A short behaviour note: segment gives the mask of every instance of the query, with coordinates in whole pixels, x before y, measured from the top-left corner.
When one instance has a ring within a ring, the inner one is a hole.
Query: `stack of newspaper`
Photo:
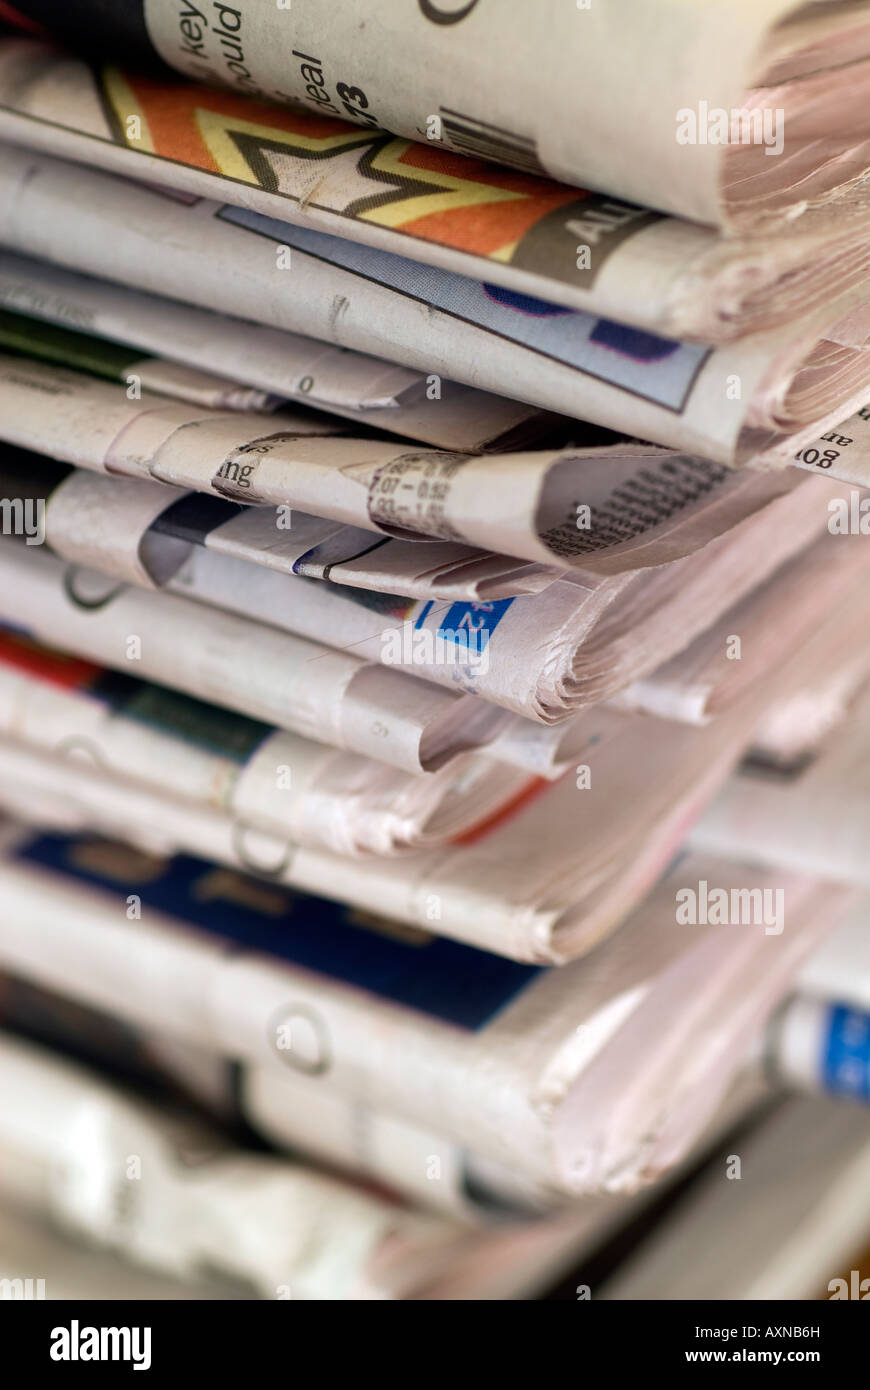
[[[614,6],[502,3],[286,4],[14,0],[0,6],[0,658],[0,1074],[14,1102],[0,1123],[0,1198],[48,1210],[68,1229],[173,1277],[217,1275],[268,1298],[490,1298],[527,1296],[614,1223],[629,1197],[676,1169],[757,1094],[761,1039],[782,1057],[765,1082],[818,1083],[823,1007],[799,980],[841,918],[864,921],[870,602],[870,183],[870,22],[861,6],[723,0]],[[243,1122],[274,1149],[268,1158],[226,1138]]]

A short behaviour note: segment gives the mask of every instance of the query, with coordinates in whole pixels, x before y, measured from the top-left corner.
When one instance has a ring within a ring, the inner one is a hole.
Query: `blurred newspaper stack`
[[[420,1299],[533,1297],[637,1214],[646,1192],[686,1171],[764,1098],[790,1084],[870,1100],[858,961],[864,957],[870,721],[870,254],[868,236],[870,25],[860,7],[766,0],[576,7],[469,4],[216,5],[179,16],[171,1],[17,0],[0,6],[0,1048],[0,1203],[52,1224],[60,1269],[69,1238],[98,1247],[81,1289],[100,1289],[116,1255],[201,1297]],[[641,1260],[610,1287],[639,1290],[650,1277]],[[672,1273],[679,1235],[664,1233],[657,1262]],[[863,1155],[855,1120],[842,1142]]]

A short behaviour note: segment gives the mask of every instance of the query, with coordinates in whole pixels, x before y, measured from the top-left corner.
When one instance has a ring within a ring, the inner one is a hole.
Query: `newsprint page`
[[[864,1345],[854,1304],[870,1300],[870,2],[851,0],[0,0],[0,1336],[25,1375],[238,1378],[344,1342],[294,1303],[566,1303],[563,1344],[636,1376],[739,1366],[845,1372]],[[443,1328],[423,1344],[455,1379],[470,1353]]]

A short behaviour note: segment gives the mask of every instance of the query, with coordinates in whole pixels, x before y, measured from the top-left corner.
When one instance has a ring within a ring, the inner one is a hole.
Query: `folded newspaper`
[[[0,217],[0,245],[95,274],[112,274],[123,283],[322,339],[413,368],[426,375],[451,379],[667,446],[732,464],[784,465],[866,402],[869,391],[867,283],[813,303],[802,296],[782,325],[720,347],[660,338],[585,311],[562,312],[550,304],[500,292],[380,251],[363,255],[335,236],[311,243],[312,233],[207,203],[183,203],[152,189],[103,176],[84,201],[81,170],[40,155],[0,148],[0,187],[6,198]],[[165,249],[159,258],[151,255],[155,240]]]
[[[628,725],[623,738],[606,735],[575,775],[534,788],[474,834],[443,847],[391,857],[371,856],[356,859],[293,843],[286,835],[239,823],[232,811],[170,796],[166,792],[71,758],[59,758],[18,740],[0,739],[0,806],[27,823],[119,835],[149,852],[177,852],[202,857],[311,892],[327,892],[343,902],[520,960],[560,962],[581,954],[616,925],[666,866],[689,824],[726,776],[742,749],[733,731],[718,731],[715,741],[672,725],[640,774],[624,764],[627,759],[642,760],[649,741],[647,728]],[[690,759],[685,739],[693,733],[697,761]],[[618,808],[628,801],[632,813],[622,818]]]
[[[326,848],[340,854],[389,854],[459,841],[475,833],[538,786],[536,777],[489,758],[456,758],[446,767],[425,777],[400,772],[385,763],[348,754],[172,692],[42,648],[0,630],[0,732],[51,755],[74,758],[180,799],[226,810],[234,816],[240,843],[249,830],[265,830],[295,845]]]
[[[837,606],[848,610],[850,622],[831,634],[832,647],[823,666],[838,701],[841,678],[850,690],[870,673],[870,654],[863,639],[870,623],[870,598],[867,593],[867,576],[870,554],[862,536],[845,537],[832,544],[831,536],[824,536],[787,564],[698,637],[687,649],[623,692],[619,699],[628,707],[694,723],[706,722],[727,710],[776,663],[784,658]],[[787,740],[797,729],[800,740],[806,741],[818,693],[811,690],[794,697],[801,705],[781,711],[778,739]],[[766,737],[755,732],[756,747]]]
[[[714,223],[789,216],[810,198],[825,199],[866,169],[869,158],[853,108],[866,92],[870,32],[861,5],[817,6],[793,0],[765,0],[754,4],[704,0],[689,11],[663,6],[653,20],[638,0],[616,13],[578,6],[579,12],[546,0],[532,25],[520,0],[502,4],[498,16],[478,0],[459,6],[428,2],[409,8],[394,0],[370,5],[334,0],[291,14],[267,0],[249,0],[243,11],[219,5],[211,20],[192,7],[185,23],[172,0],[126,0],[107,14],[92,0],[76,4],[60,16],[49,0],[18,0],[17,11],[63,37],[162,71],[164,64],[198,80],[356,123],[372,134],[380,126],[416,141],[428,135],[456,151],[486,156],[525,171],[543,171]],[[700,98],[714,134],[696,143],[678,135],[683,106]],[[785,153],[785,176],[764,156]],[[612,152],[617,145],[623,157],[615,167]],[[727,129],[717,131],[720,107]]]
[[[9,515],[9,529],[18,520],[18,534],[40,536],[58,553],[151,587],[165,581],[192,545],[201,545],[276,570],[391,595],[488,601],[542,591],[561,574],[557,568],[495,554],[450,541],[396,539],[289,508],[256,507],[142,481],[108,479],[8,445],[0,447],[0,492]],[[105,518],[97,532],[95,517]]]
[[[757,511],[696,554],[655,569],[603,578],[585,574],[553,582],[543,594],[481,603],[407,599],[311,582],[177,539],[161,537],[150,551],[150,572],[167,578],[172,596],[125,587],[142,584],[141,516],[131,534],[116,505],[88,489],[67,508],[63,483],[46,507],[46,533],[69,565],[28,543],[0,540],[0,621],[22,627],[45,643],[125,671],[133,661],[148,678],[313,738],[418,770],[450,752],[408,744],[409,713],[435,715],[420,685],[444,685],[455,703],[460,691],[484,697],[485,707],[467,711],[466,747],[499,734],[497,706],[551,725],[617,692],[676,653],[823,531],[820,499],[838,500],[838,486],[796,477],[785,492],[765,479],[753,481]],[[361,724],[361,698],[368,697],[374,720]],[[249,652],[249,666],[238,667],[239,649]],[[813,575],[803,570],[801,583],[814,587]],[[391,719],[385,719],[386,703],[394,701]]]
[[[276,408],[282,403],[280,398],[197,368],[124,349],[111,342],[0,309],[0,347],[5,352],[20,353],[82,370],[124,384],[130,393],[146,389],[210,408],[266,411]]]
[[[870,18],[860,0],[623,0],[623,6],[489,0],[209,2],[0,0],[0,1091],[0,1245],[29,1223],[91,1247],[126,1296],[149,1280],[169,1297],[433,1300],[529,1297],[633,1218],[634,1258],[606,1289],[691,1288],[691,1212],[722,1242],[722,1205],[675,1192],[717,1134],[790,1088],[870,1099],[867,812],[870,753],[870,495]],[[752,1221],[752,1202],[722,1262],[736,1290]],[[816,1248],[845,1248],[845,1198]],[[677,1220],[654,1214],[668,1174]],[[756,1148],[769,1173],[777,1145],[758,1127]],[[778,1288],[769,1260],[756,1261],[755,1287]],[[796,1189],[776,1211],[783,1232],[802,1199]],[[796,1261],[807,1272],[811,1204]],[[0,1295],[20,1295],[6,1259]]]
[[[434,1131],[380,1112],[337,1089],[323,1085],[319,1074],[268,1065],[242,1064],[216,1052],[142,1026],[0,969],[0,1023],[5,1028],[88,1066],[100,1068],[172,1106],[194,1103],[231,1135],[239,1134],[239,1122],[252,1128],[280,1151],[321,1163],[356,1180],[369,1178],[425,1209],[492,1232],[510,1223],[514,1235],[533,1218],[542,1240],[533,1242],[556,1280],[556,1264],[576,1263],[656,1197],[649,1186],[630,1194],[592,1194],[568,1199]],[[756,1066],[744,1070],[701,1139],[664,1178],[669,1187],[706,1151],[711,1141],[769,1097],[769,1088]],[[536,1259],[503,1271],[502,1297],[528,1296],[547,1280]],[[107,873],[131,851],[104,841],[96,850]],[[51,1277],[52,1296],[60,1296],[56,1279]],[[0,1241],[6,1235],[0,1209]],[[478,1289],[476,1297],[497,1296]]]
[[[482,1259],[481,1240],[458,1225],[401,1208],[392,1201],[290,1162],[234,1149],[193,1119],[144,1104],[82,1068],[10,1036],[0,1034],[0,1072],[4,1093],[14,1104],[0,1119],[0,1193],[7,1200],[30,1208],[88,1242],[116,1251],[127,1259],[186,1279],[213,1270],[243,1282],[264,1299],[385,1299],[427,1297],[427,1285],[449,1284],[450,1269],[465,1258]],[[496,1234],[490,1258],[507,1257],[510,1240]]]
[[[448,846],[390,857],[352,858],[289,843],[287,836],[240,826],[231,810],[170,797],[166,791],[75,759],[60,759],[18,739],[0,739],[0,804],[9,814],[38,825],[118,835],[149,852],[181,852],[241,868],[306,891],[328,894],[357,908],[524,961],[555,963],[580,955],[613,930],[661,874],[693,822],[745,750],[764,710],[814,679],[848,615],[848,608],[831,616],[727,713],[702,728],[601,708],[589,712],[583,763],[552,785],[543,780],[475,832]]]
[[[731,847],[727,852],[739,853],[741,845],[752,858],[779,864],[799,864],[811,872],[823,864],[828,878],[865,885],[869,882],[867,850],[870,795],[870,690],[865,686],[814,754],[778,769],[766,761],[758,765],[751,761],[729,781],[694,833],[699,844]]]
[[[710,99],[723,85],[708,65],[746,58],[738,42],[743,26],[770,6],[742,4],[739,25],[731,5],[719,0],[717,17],[704,36],[705,63],[692,30],[711,16],[710,3],[661,13],[651,33],[640,14],[601,16],[560,8],[533,29],[535,44],[547,33],[554,46],[538,67],[525,42],[513,49],[515,29],[500,23],[499,60],[523,52],[521,90],[536,70],[549,76],[540,98],[529,94],[528,111],[541,111],[546,129],[604,167],[583,169],[583,189],[542,179],[534,141],[511,136],[516,87],[487,80],[479,90],[511,93],[507,129],[433,104],[412,141],[358,128],[345,117],[366,114],[354,105],[323,114],[324,69],[315,61],[308,110],[282,108],[247,95],[244,84],[231,94],[184,82],[82,61],[31,39],[5,39],[0,46],[0,135],[11,142],[198,196],[216,199],[371,247],[413,255],[420,262],[676,336],[694,336],[706,341],[768,327],[793,313],[795,305],[816,305],[866,275],[868,261],[861,226],[866,149],[852,140],[856,103],[844,95],[849,147],[833,152],[839,138],[824,113],[820,139],[791,104],[808,95],[812,112],[833,100],[847,72],[861,82],[863,63],[852,48],[856,34],[841,34],[836,86],[822,69],[790,84],[787,105],[781,86],[752,97],[748,109]],[[550,117],[555,63],[568,80],[568,111],[583,103],[583,115]],[[662,70],[662,45],[677,40],[671,63],[690,45],[692,57],[680,73]],[[427,24],[420,54],[460,29]],[[753,235],[721,237],[708,223],[719,224],[724,216]],[[638,44],[639,72],[626,76],[627,45]],[[511,162],[512,151],[521,155],[518,172],[479,159]],[[666,217],[648,208],[665,206],[693,219]],[[297,21],[263,4],[274,20],[286,26]],[[560,48],[555,35],[568,23],[572,42]],[[606,29],[609,54],[588,39]],[[76,15],[76,46],[90,30]],[[463,136],[454,154],[448,146],[451,128]],[[103,47],[91,28],[88,58]],[[489,35],[478,52],[488,63],[493,43]],[[583,79],[578,68],[590,58],[592,81]],[[138,46],[128,35],[115,59]],[[657,148],[651,160],[644,143],[651,134]],[[282,84],[292,72],[281,58]],[[49,23],[63,23],[54,6]],[[110,16],[101,10],[100,32]]]
[[[373,935],[322,901],[289,897],[200,863],[126,863],[97,842],[7,832],[0,874],[7,909],[0,927],[0,967],[153,1030],[311,1083],[311,1121],[316,1123],[319,1089],[362,1099],[379,1111],[440,1132],[478,1154],[554,1192],[625,1191],[652,1180],[695,1142],[752,1050],[763,1023],[785,996],[804,960],[845,913],[851,894],[792,874],[766,874],[739,863],[695,857],[681,860],[615,935],[583,962],[544,972],[425,936],[405,940],[388,931]]]
[[[254,613],[273,628],[304,635],[446,686],[474,692],[525,717],[554,724],[611,695],[667,660],[823,531],[826,517],[819,503],[842,497],[842,488],[818,482],[783,493],[764,492],[768,479],[754,479],[755,501],[767,504],[695,553],[641,572],[603,577],[582,572],[562,578],[540,594],[488,604],[437,603],[430,600],[395,602],[388,613],[353,590],[309,583],[197,547],[192,549],[165,586],[175,594],[244,616]],[[114,569],[92,551],[94,525],[83,554],[58,543],[67,558]],[[45,632],[45,639],[62,645],[64,637]],[[19,575],[22,594],[27,592],[23,573]]]
[[[556,418],[516,401],[479,391],[293,333],[278,331],[247,321],[70,272],[31,259],[0,253],[0,301],[5,307],[0,344],[127,382],[145,389],[220,408],[265,409],[290,400],[373,427],[447,448],[475,450],[553,430]],[[59,326],[53,336],[48,325]]]
[[[756,727],[750,758],[756,768],[767,767],[769,771],[793,771],[814,757],[832,732],[844,721],[858,693],[868,678],[867,647],[862,634],[853,644],[853,660],[835,655],[830,671],[826,663],[802,691],[773,704]],[[552,757],[559,758],[557,749]]]
[[[130,1020],[0,968],[0,1027],[82,1063],[106,1071],[168,1105],[193,1104],[229,1135],[239,1135],[251,1127],[278,1150],[315,1161],[357,1179],[370,1179],[421,1207],[483,1228],[505,1217],[541,1216],[563,1205],[553,1193],[433,1130],[374,1110],[362,1100],[321,1085],[318,1077],[298,1070],[242,1064],[223,1053]],[[82,863],[100,864],[103,876],[122,874],[134,858],[141,868],[144,858],[120,843],[81,841],[76,852]],[[251,917],[271,901],[261,893],[250,898]]]
[[[125,1300],[136,1298],[314,1300],[510,1300],[535,1297],[555,1283],[624,1216],[629,1203],[586,1199],[543,1220],[497,1220],[471,1230],[466,1222],[426,1216],[396,1201],[394,1193],[342,1181],[293,1160],[269,1158],[232,1145],[176,1103],[167,1114],[90,1071],[16,1038],[0,1038],[0,1077],[25,1121],[17,1130],[0,1122],[0,1232],[6,1269],[28,1268],[36,1250],[46,1276],[32,1282],[37,1298]],[[30,1297],[31,1280],[14,1276],[3,1283],[7,1298]],[[151,1350],[146,1327],[138,1349],[144,1366]],[[60,1144],[57,1126],[70,1135]]]
[[[124,389],[88,375],[22,357],[0,356],[0,434],[7,442],[89,470],[155,481],[222,497],[239,505],[272,507],[275,532],[292,531],[294,509],[396,539],[441,539],[542,565],[615,573],[662,563],[692,552],[795,485],[791,471],[766,481],[751,472],[738,477],[716,463],[629,442],[481,456],[443,451],[411,451],[394,441],[349,437],[323,417],[284,412],[269,416],[242,412],[211,412],[149,393],[132,399]],[[160,516],[159,496],[155,495],[152,517]]]
[[[410,756],[408,748],[392,748],[397,732],[359,726],[359,685],[366,684],[371,701],[396,699],[395,718],[403,720],[405,702],[422,696],[417,679],[483,697],[486,702],[551,725],[619,690],[677,652],[820,533],[823,521],[817,505],[823,494],[836,499],[839,489],[807,479],[774,497],[763,479],[754,498],[768,504],[698,553],[657,568],[609,577],[578,575],[558,580],[538,595],[480,603],[404,599],[311,582],[173,538],[148,534],[151,573],[164,578],[173,597],[126,586],[143,583],[141,524],[130,534],[115,507],[85,488],[83,500],[50,497],[45,525],[52,544],[71,564],[66,565],[38,545],[0,539],[1,621],[24,628],[40,640],[123,671],[133,660],[147,677],[316,739],[390,761]],[[466,727],[467,747],[498,732],[496,711],[477,709]],[[415,750],[415,767],[433,765],[433,755]],[[250,667],[237,665],[239,643],[249,652]],[[250,680],[254,669],[264,672],[256,686]]]

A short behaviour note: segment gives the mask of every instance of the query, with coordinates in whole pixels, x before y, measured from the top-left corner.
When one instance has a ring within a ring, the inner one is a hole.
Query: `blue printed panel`
[[[16,859],[119,894],[138,894],[144,915],[148,907],[220,937],[235,948],[265,953],[468,1030],[480,1029],[540,973],[540,968],[515,962],[446,939],[398,927],[328,900],[288,890],[268,882],[187,855],[158,860],[92,837],[41,834],[16,852]]]
[[[220,208],[220,217],[412,298],[417,299],[529,349],[674,412],[682,412],[695,379],[710,351],[709,347],[672,341],[583,312],[572,310],[417,262],[411,259],[282,222],[245,209],[226,207]]]
[[[491,602],[454,602],[440,620],[436,635],[457,645],[467,645],[477,652],[484,651],[501,619],[514,601],[510,598]]]
[[[829,1012],[822,1063],[823,1080],[827,1090],[866,1102],[870,1101],[870,1013],[844,1005],[833,1005]]]

